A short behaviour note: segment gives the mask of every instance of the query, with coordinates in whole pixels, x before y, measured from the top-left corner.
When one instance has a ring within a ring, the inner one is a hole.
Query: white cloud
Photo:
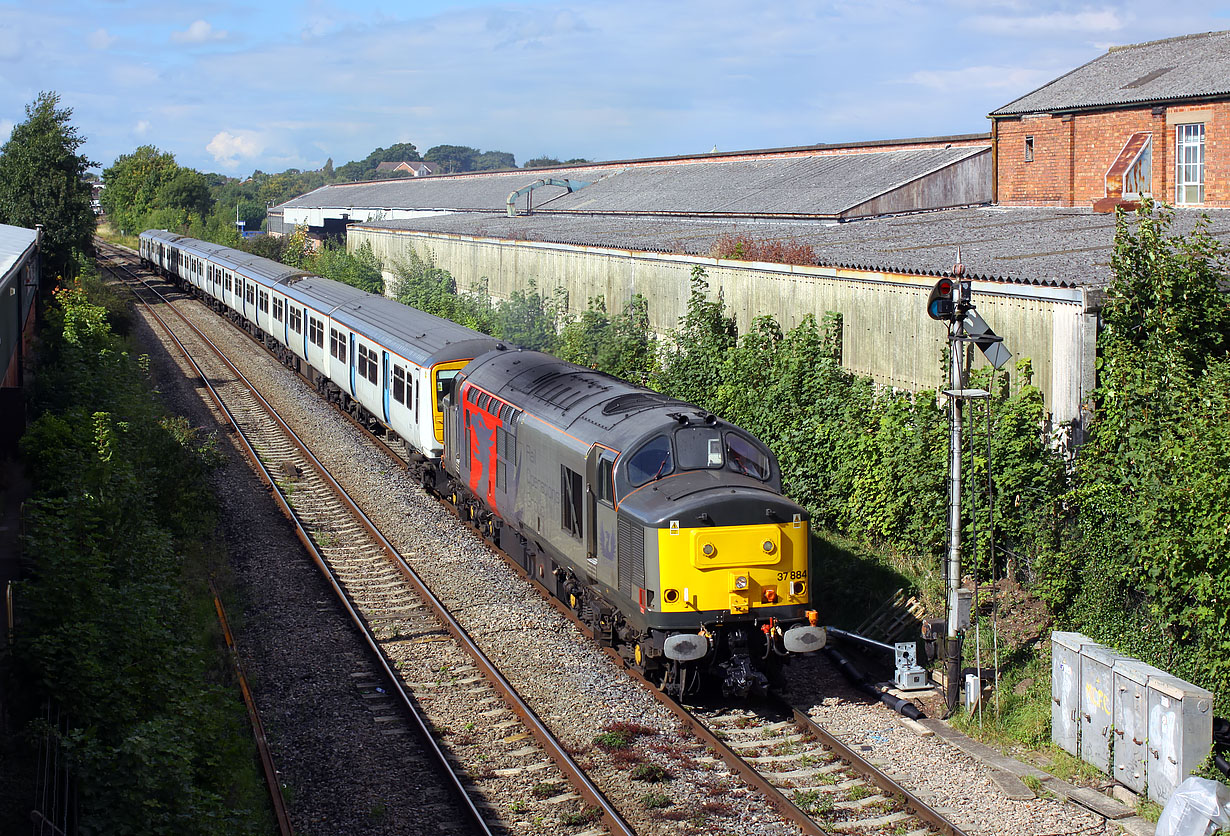
[[[235,168],[239,163],[239,158],[249,159],[257,157],[263,152],[265,147],[264,143],[256,133],[249,131],[240,131],[233,133],[226,131],[219,131],[206,146],[206,150],[211,154],[217,163],[227,168]]]
[[[12,120],[4,119],[0,119],[0,143],[7,141],[10,137],[15,124]]]
[[[975,66],[952,70],[920,70],[909,75],[905,81],[942,92],[954,92],[983,89],[1018,91],[1029,91],[1060,74],[1064,70],[1045,70],[1018,67]]]
[[[205,43],[211,41],[225,40],[228,34],[226,30],[215,30],[211,24],[203,20],[196,20],[187,29],[181,32],[173,32],[171,36],[172,40],[179,43]]]
[[[116,42],[117,38],[109,33],[105,28],[100,28],[91,33],[88,37],[87,41],[90,47],[96,50],[105,50]]]
[[[149,121],[145,120],[139,120],[133,128],[133,134],[137,136],[144,136],[148,133],[151,126]]]
[[[967,21],[972,29],[988,33],[1013,37],[1024,35],[1053,35],[1060,33],[1070,36],[1080,34],[1104,34],[1121,30],[1127,23],[1116,10],[1109,8],[1072,13],[1054,12],[1031,16],[989,15],[977,15]]]

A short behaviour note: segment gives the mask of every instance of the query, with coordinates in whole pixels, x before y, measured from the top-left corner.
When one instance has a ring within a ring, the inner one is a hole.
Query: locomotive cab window
[[[675,435],[675,442],[680,470],[713,469],[721,468],[724,464],[723,446],[720,429],[712,427],[689,427],[678,431]]]
[[[665,435],[659,435],[648,441],[629,458],[626,467],[627,476],[632,486],[637,487],[657,478],[673,472],[674,468],[670,439]]]
[[[771,473],[770,461],[768,455],[747,438],[732,432],[726,434],[726,456],[729,463],[729,469],[762,481],[767,480]]]

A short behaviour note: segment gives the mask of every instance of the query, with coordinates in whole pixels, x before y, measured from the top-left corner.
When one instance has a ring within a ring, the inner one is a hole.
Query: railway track
[[[121,263],[128,252],[101,245],[117,276],[122,272],[140,300],[183,351],[239,437],[303,542],[371,649],[383,678],[357,676],[353,686],[373,705],[395,703],[409,720],[408,726],[389,725],[386,734],[401,734],[415,727],[438,766],[441,787],[424,787],[421,815],[431,817],[440,833],[491,833],[513,828],[505,819],[510,811],[522,818],[601,824],[606,828],[590,827],[587,833],[632,834],[630,827],[447,610],[278,414],[216,346],[154,288]],[[495,745],[483,735],[472,734],[479,719],[499,732]],[[482,762],[480,772],[459,765]],[[431,721],[418,707],[431,705]],[[442,743],[440,731],[454,732]],[[514,798],[505,805],[489,799]],[[541,810],[529,809],[536,800]]]
[[[959,827],[909,793],[875,764],[859,757],[803,714],[777,702],[752,711],[747,707],[713,707],[689,709],[674,702],[637,674],[618,654],[608,650],[608,655],[624,668],[701,741],[706,753],[697,760],[720,760],[765,797],[785,819],[796,824],[803,833],[898,833],[913,836],[935,833],[965,836]],[[377,617],[377,633],[396,642],[430,642],[430,632],[415,628],[412,621],[398,622],[421,609],[411,606],[385,620]],[[535,587],[556,610],[592,638],[588,627],[535,581]],[[405,453],[400,445],[390,446],[354,421],[355,425],[405,467]],[[357,584],[386,592],[395,600],[398,593],[379,576],[370,582],[360,579]],[[513,561],[505,559],[520,576],[527,577]]]

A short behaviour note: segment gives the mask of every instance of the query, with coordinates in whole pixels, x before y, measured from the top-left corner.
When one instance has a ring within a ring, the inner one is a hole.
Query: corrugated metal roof
[[[1113,47],[1105,54],[992,112],[991,117],[1019,114],[1060,111],[1179,100],[1210,96],[1230,95],[1230,30],[1177,37],[1121,47]]]
[[[984,207],[941,211],[839,223],[807,220],[738,220],[534,214],[515,218],[468,213],[357,225],[362,228],[411,230],[522,241],[537,241],[628,250],[708,256],[717,240],[726,234],[810,244],[820,266],[915,275],[942,275],[952,268],[959,245],[968,275],[980,279],[1037,285],[1100,287],[1109,282],[1115,217],[1082,209]],[[1211,232],[1222,241],[1230,245],[1230,210],[1204,210],[1212,219]],[[1197,220],[1197,212],[1176,212],[1175,233],[1188,233]]]
[[[37,231],[12,225],[0,224],[0,278],[6,277],[21,256],[37,240]]]
[[[951,147],[917,148],[806,156],[694,159],[665,164],[570,169],[566,172],[515,171],[462,177],[424,178],[326,186],[282,204],[280,208],[349,208],[423,210],[435,209],[504,212],[509,193],[547,175],[592,183],[573,194],[557,187],[544,187],[534,192],[535,211],[798,215],[835,216],[890,190],[989,150],[989,146],[958,145]]]
[[[799,215],[834,216],[889,190],[988,150],[983,147],[955,147],[949,148],[899,150],[779,159],[731,161],[651,167],[629,167],[590,186],[552,201],[549,211],[652,213]]]

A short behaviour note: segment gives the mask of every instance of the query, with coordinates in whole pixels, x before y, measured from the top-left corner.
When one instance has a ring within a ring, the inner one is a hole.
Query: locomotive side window
[[[674,471],[670,440],[666,435],[659,435],[647,442],[631,456],[627,463],[627,477],[634,488]]]
[[[347,362],[347,343],[345,337],[336,330],[331,328],[330,331],[330,352],[332,356],[343,363]]]
[[[297,333],[302,333],[302,309],[288,305],[289,319],[288,325],[291,330]]]
[[[324,342],[324,332],[323,321],[309,315],[309,341],[319,348],[323,348]]]
[[[580,540],[583,534],[581,513],[582,481],[581,476],[565,466],[561,466],[562,528]]]
[[[768,456],[757,447],[748,439],[734,433],[726,433],[726,453],[730,469],[763,481],[769,477],[771,470]]]
[[[604,457],[598,463],[597,483],[595,489],[597,499],[613,507],[614,502],[613,477],[613,461]]]

